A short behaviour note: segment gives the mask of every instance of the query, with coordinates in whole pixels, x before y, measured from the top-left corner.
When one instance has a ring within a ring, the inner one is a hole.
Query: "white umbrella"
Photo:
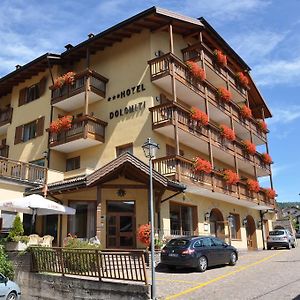
[[[28,214],[45,215],[60,214],[69,215],[73,215],[76,213],[76,209],[66,206],[60,204],[45,198],[43,196],[36,194],[31,195],[10,200],[0,201],[0,210],[15,212],[19,212]]]

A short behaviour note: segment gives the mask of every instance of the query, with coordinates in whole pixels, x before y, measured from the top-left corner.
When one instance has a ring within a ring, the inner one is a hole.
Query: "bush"
[[[18,237],[23,236],[24,232],[23,224],[21,220],[19,215],[17,215],[14,220],[13,225],[10,231],[9,232],[7,240],[10,241],[15,241],[16,237]]]
[[[5,276],[12,280],[14,276],[14,271],[12,263],[8,258],[8,257],[4,250],[3,246],[0,246],[0,273],[1,273]]]

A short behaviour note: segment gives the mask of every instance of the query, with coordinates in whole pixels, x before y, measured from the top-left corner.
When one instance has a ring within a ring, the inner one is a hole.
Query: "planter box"
[[[6,251],[23,251],[27,249],[27,244],[22,242],[7,242],[5,246]]]

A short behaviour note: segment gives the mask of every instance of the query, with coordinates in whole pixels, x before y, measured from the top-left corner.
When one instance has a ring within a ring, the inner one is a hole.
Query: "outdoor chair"
[[[52,247],[52,242],[54,239],[54,237],[50,235],[45,235],[44,237],[43,235],[42,242],[41,241],[40,246],[47,247]]]
[[[30,236],[29,234],[29,242],[27,244],[28,248],[30,246],[39,246],[42,241],[42,239],[39,235],[35,234],[31,234]]]

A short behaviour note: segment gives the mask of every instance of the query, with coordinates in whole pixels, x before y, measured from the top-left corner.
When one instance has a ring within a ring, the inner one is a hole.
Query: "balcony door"
[[[135,212],[135,201],[108,201],[107,204],[107,248],[133,248],[136,246],[135,219],[136,221]]]

